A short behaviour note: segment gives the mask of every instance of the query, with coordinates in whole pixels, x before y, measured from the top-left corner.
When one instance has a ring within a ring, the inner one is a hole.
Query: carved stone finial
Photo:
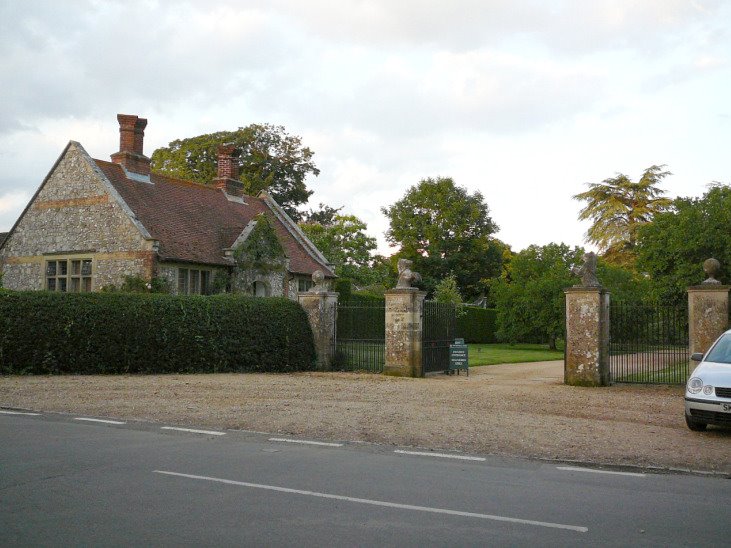
[[[703,262],[703,267],[704,271],[708,278],[701,283],[703,284],[722,284],[717,278],[718,274],[719,276],[721,266],[719,261],[714,258],[710,258]]]
[[[581,277],[581,283],[574,286],[575,287],[582,287],[595,288],[602,287],[596,276],[597,260],[597,255],[592,252],[584,253],[584,264],[580,267],[573,267],[571,271],[574,275]]]
[[[312,280],[314,285],[308,291],[313,293],[318,292],[325,291],[324,283],[325,277],[323,272],[318,269],[313,272],[312,276]]]
[[[411,271],[412,261],[407,259],[399,259],[398,264],[398,270],[399,276],[396,288],[401,289],[411,288],[413,282],[420,282],[422,279],[419,273]]]

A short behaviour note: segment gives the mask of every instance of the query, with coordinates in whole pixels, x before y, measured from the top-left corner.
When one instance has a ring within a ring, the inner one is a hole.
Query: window
[[[313,287],[314,283],[311,278],[299,278],[298,281],[298,291],[301,292],[306,292]]]
[[[45,276],[46,284],[46,289],[50,291],[71,292],[88,292],[92,291],[92,258],[82,258],[68,257],[66,258],[55,258],[51,260],[46,260]]]
[[[212,271],[188,268],[178,268],[178,294],[208,294],[211,275]]]

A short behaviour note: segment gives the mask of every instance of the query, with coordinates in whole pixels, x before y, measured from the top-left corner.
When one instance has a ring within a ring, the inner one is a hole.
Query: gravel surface
[[[618,465],[675,468],[731,474],[731,430],[711,427],[704,433],[690,432],[683,423],[683,387],[618,385],[607,388],[581,388],[562,385],[563,361],[486,366],[473,369],[469,377],[437,375],[424,379],[397,378],[370,374],[334,373],[118,376],[0,377],[0,407],[6,407],[214,428],[254,430],[321,440],[361,441],[434,449]]]

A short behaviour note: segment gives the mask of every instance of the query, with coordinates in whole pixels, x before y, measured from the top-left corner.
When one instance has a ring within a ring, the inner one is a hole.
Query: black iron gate
[[[380,300],[372,301],[345,301],[338,304],[336,323],[336,338],[333,367],[338,370],[353,371],[367,371],[379,373],[383,371],[385,360],[385,301]]]
[[[610,302],[610,377],[612,382],[654,384],[683,384],[687,381],[689,370],[688,312],[686,306],[668,306],[656,304],[647,304]]]
[[[425,301],[423,310],[422,323],[422,376],[427,373],[447,370],[449,366],[449,347],[454,341],[456,330],[456,308],[454,304],[431,301]]]

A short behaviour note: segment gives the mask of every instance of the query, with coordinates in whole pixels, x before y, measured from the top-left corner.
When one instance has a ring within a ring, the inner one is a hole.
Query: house
[[[150,173],[150,159],[143,154],[144,130],[148,121],[133,115],[119,114],[120,148],[108,161],[92,159],[78,142],[70,141],[15,224],[0,242],[0,264],[5,288],[17,290],[44,290],[74,292],[96,291],[108,286],[120,287],[129,276],[152,282],[162,280],[174,294],[207,293],[225,288],[262,296],[286,296],[295,299],[297,292],[311,287],[313,273],[320,269],[328,279],[334,277],[332,266],[272,197],[263,192],[257,197],[245,195],[238,177],[238,161],[233,147],[219,147],[217,177],[209,186]],[[275,235],[279,257],[265,265],[241,258],[249,240],[261,225]]]

